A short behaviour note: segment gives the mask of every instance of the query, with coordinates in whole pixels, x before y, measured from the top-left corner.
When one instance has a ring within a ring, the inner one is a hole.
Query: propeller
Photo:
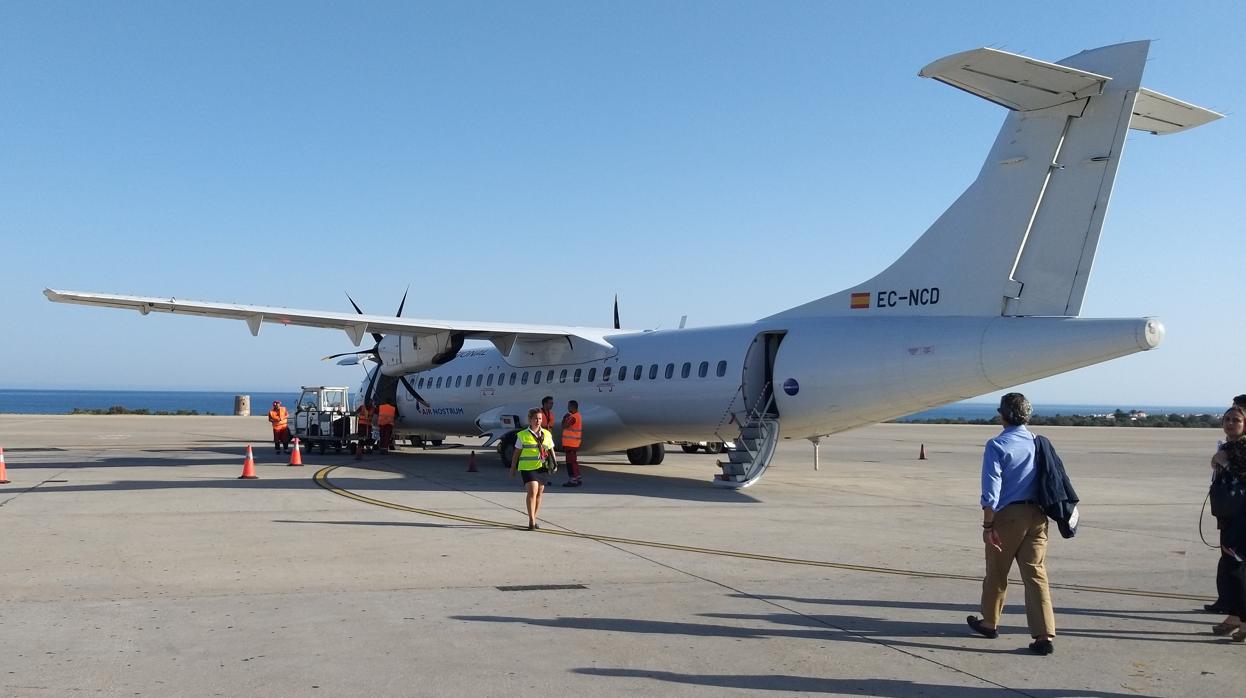
[[[619,312],[618,297],[615,293],[614,300],[614,315],[613,319],[614,325],[614,329],[621,329],[620,317]]]
[[[365,394],[365,402],[372,402],[377,380],[381,373],[380,368],[381,360],[379,345],[383,338],[382,334],[375,332],[370,332],[376,343],[371,349],[333,354],[325,357],[321,360],[328,360],[345,356],[358,356],[377,362],[377,367],[372,373]],[[429,403],[420,396],[408,379],[404,376],[399,376],[398,380],[415,400],[424,408],[430,407]],[[409,291],[408,286],[399,304],[396,317],[401,317]],[[365,314],[358,304],[346,293],[348,300],[359,315]]]

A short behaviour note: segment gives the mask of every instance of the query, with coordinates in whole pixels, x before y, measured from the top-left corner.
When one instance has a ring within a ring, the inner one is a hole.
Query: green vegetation
[[[197,416],[202,414],[196,410],[179,410],[175,412],[165,411],[152,411],[145,408],[130,409],[120,405],[115,405],[108,408],[86,408],[74,407],[68,414],[75,415],[158,415],[167,416],[171,415],[184,416]],[[205,412],[209,416],[216,416],[211,412]]]
[[[1144,415],[1126,412],[1118,409],[1111,415],[1058,415],[1050,416],[1034,415],[1029,423],[1033,426],[1079,426],[1124,427],[1193,428],[1217,428],[1221,426],[1220,415],[1192,414]],[[932,419],[907,421],[904,423],[992,425],[998,424],[997,419]]]

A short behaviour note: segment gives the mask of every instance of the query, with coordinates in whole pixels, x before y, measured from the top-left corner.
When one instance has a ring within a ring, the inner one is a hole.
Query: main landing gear
[[[656,443],[630,449],[627,449],[626,453],[629,463],[636,465],[655,465],[659,464],[664,460],[665,452],[665,447],[663,443]]]

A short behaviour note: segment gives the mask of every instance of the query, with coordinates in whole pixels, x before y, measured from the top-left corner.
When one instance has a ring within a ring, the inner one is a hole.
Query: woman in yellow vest
[[[547,429],[542,428],[542,417],[540,408],[533,408],[528,411],[529,428],[518,431],[510,472],[512,478],[517,469],[522,477],[527,494],[526,499],[526,507],[529,519],[528,530],[540,529],[537,521],[542,495],[549,481],[549,471],[546,465],[546,458],[552,456],[554,448],[552,433]]]

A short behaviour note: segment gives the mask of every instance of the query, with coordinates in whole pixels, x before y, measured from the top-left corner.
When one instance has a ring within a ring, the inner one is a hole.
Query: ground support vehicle
[[[358,434],[358,418],[352,406],[350,389],[346,387],[304,386],[295,410],[293,436],[299,439],[301,445],[308,450],[316,446],[322,455],[331,448],[337,453],[362,447],[366,452],[371,451],[376,442],[371,433],[364,435]]]

